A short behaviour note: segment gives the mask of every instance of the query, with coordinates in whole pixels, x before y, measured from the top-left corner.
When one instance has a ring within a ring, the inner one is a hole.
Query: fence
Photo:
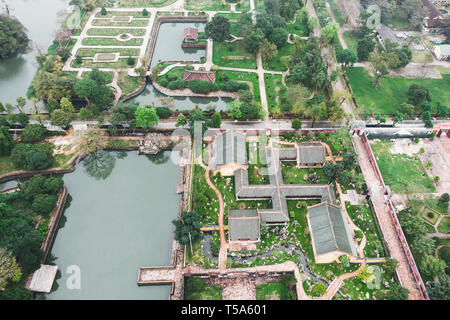
[[[390,214],[393,221],[398,236],[402,245],[402,247],[415,280],[424,299],[429,301],[429,298],[425,288],[425,286],[421,277],[414,259],[402,229],[397,216],[397,211],[391,201],[389,197],[386,202],[390,210]],[[371,148],[369,144],[367,136],[365,132],[363,132],[362,137],[363,142],[369,156],[371,164],[375,171],[378,179],[382,186],[385,193],[387,193],[388,189],[384,182]],[[382,229],[383,235],[384,233]]]

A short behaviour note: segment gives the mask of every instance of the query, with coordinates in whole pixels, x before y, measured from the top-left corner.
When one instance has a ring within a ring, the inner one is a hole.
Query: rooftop
[[[230,210],[228,218],[229,230],[230,234],[229,237],[231,241],[248,240],[256,240],[260,238],[260,233],[259,229],[260,219],[258,214],[256,210]]]
[[[183,77],[184,80],[188,82],[195,79],[207,81],[214,83],[216,74],[215,72],[207,71],[186,70],[185,70]]]
[[[308,218],[312,235],[312,239],[316,254],[320,255],[336,251],[340,251],[346,253],[354,255],[355,251],[351,238],[348,223],[342,211],[338,206],[323,202],[315,206],[308,207]]]
[[[195,28],[185,28],[183,34],[183,39],[186,40],[197,40],[198,38],[198,30]]]

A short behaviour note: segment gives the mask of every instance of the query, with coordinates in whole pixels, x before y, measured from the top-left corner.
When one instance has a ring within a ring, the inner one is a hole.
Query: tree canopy
[[[28,47],[29,41],[30,41],[26,34],[26,30],[24,26],[16,19],[12,17],[5,14],[0,14],[0,60],[20,53],[24,53]]]

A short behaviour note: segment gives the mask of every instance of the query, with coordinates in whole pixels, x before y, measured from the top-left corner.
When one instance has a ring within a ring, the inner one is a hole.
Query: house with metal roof
[[[324,202],[322,203],[308,207],[307,219],[312,242],[313,250],[316,263],[330,263],[337,260],[342,255],[346,255],[352,258],[356,258],[357,256],[349,225],[344,214],[338,206]]]
[[[219,171],[222,176],[232,176],[236,170],[248,168],[247,163],[247,152],[245,135],[234,131],[228,131],[217,136],[212,143],[212,147],[211,166],[213,174],[216,175]]]
[[[234,243],[245,244],[256,243],[260,241],[260,217],[257,210],[229,210],[228,220],[229,230],[229,242]]]
[[[438,60],[449,60],[450,54],[450,45],[446,44],[442,45],[439,45],[435,46],[434,50],[433,50],[435,55]]]

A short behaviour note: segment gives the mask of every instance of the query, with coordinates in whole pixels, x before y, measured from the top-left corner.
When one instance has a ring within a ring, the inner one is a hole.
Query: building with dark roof
[[[346,255],[351,258],[357,255],[353,241],[351,237],[351,232],[348,223],[344,214],[338,206],[323,202],[323,203],[308,207],[307,219],[310,232],[315,260],[316,263],[330,263],[337,260],[342,255]]]
[[[195,28],[194,28],[188,27],[190,28],[185,28],[183,34],[183,41],[186,42],[197,42],[198,40],[198,30]]]
[[[422,0],[423,4],[423,6],[427,9],[428,13],[428,16],[425,20],[425,26],[428,28],[436,28],[441,26],[441,20],[443,19],[442,15],[439,11],[430,0]]]
[[[229,210],[228,220],[229,230],[229,243],[238,243],[243,244],[256,243],[260,241],[260,218],[258,214],[257,210]]]
[[[239,169],[247,169],[247,157],[246,140],[245,135],[234,131],[228,131],[217,136],[212,143],[211,167],[214,175],[220,172],[222,176],[229,176],[234,175],[234,172]]]
[[[326,161],[325,153],[325,149],[323,145],[319,143],[299,143],[299,167],[310,166],[323,166]]]
[[[392,43],[396,43],[400,45],[404,42],[399,38],[396,35],[392,30],[392,29],[387,26],[383,24],[379,24],[376,28],[377,36],[378,40],[384,45],[385,45],[387,40],[391,41]]]
[[[183,80],[187,81],[188,82],[195,79],[207,81],[214,83],[215,81],[216,74],[215,72],[207,71],[187,70],[186,69],[183,76]]]

